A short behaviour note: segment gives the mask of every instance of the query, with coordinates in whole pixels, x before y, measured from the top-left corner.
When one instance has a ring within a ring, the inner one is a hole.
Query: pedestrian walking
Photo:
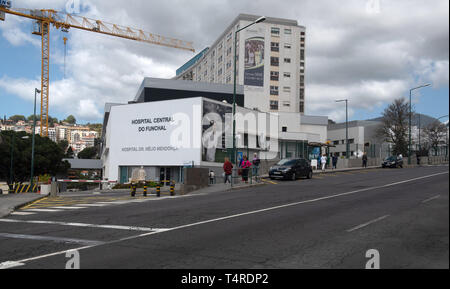
[[[228,181],[231,184],[232,171],[233,167],[232,163],[229,160],[229,158],[225,158],[225,161],[223,166],[224,174],[224,183],[226,184]]]
[[[335,153],[332,158],[332,169],[337,169],[337,167],[338,157],[336,153]]]
[[[420,160],[421,162],[420,155],[418,152],[416,155],[417,161],[417,165],[421,166],[420,165]]]
[[[214,184],[215,180],[215,175],[214,171],[210,170],[209,175],[210,180],[210,184]]]
[[[241,165],[242,173],[242,181],[245,181],[243,182],[248,183],[248,177],[249,169],[250,169],[252,165],[250,161],[249,162],[247,156],[244,155],[243,158]]]
[[[258,153],[254,153],[254,156],[252,162],[253,167],[252,170],[252,175],[255,176],[255,180],[258,180],[258,173],[260,164],[260,160],[257,154]]]
[[[368,160],[367,153],[364,153],[362,158],[363,164],[362,166],[365,168],[367,168],[367,162]]]
[[[326,171],[325,170],[327,162],[327,156],[325,153],[321,158],[322,171]]]

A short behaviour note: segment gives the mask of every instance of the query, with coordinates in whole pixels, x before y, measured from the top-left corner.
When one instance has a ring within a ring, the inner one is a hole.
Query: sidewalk
[[[2,218],[8,215],[16,209],[30,203],[42,198],[46,197],[46,195],[42,195],[35,193],[23,193],[21,194],[8,194],[0,195],[0,218]]]

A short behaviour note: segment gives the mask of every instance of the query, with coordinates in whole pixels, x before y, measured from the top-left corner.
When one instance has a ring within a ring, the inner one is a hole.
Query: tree
[[[408,155],[408,151],[409,117],[409,103],[403,98],[396,100],[384,110],[381,121],[383,123],[378,127],[377,132],[378,136],[382,137],[393,144],[393,154],[396,155],[401,154],[405,156]]]
[[[78,153],[78,155],[77,155],[79,159],[96,159],[97,157],[97,148],[95,147],[87,147]]]
[[[26,121],[26,120],[25,116],[21,115],[14,115],[10,117],[9,118],[9,119],[16,123],[16,122],[21,121]]]
[[[436,156],[438,151],[438,147],[441,142],[446,140],[445,136],[446,134],[446,125],[445,125],[440,122],[436,120],[436,121],[428,125],[424,130],[424,132],[425,138],[433,149]]]
[[[57,141],[59,142],[57,143],[60,148],[61,148],[64,153],[66,153],[68,146],[68,141],[66,140],[59,140],[61,141]]]
[[[71,146],[69,146],[65,155],[65,158],[74,158],[74,154],[73,149]]]
[[[30,177],[31,157],[31,145],[32,137],[24,132],[4,131],[0,133],[2,141],[0,144],[0,155],[2,156],[0,159],[0,179],[10,182],[11,149],[13,153],[13,169],[12,176],[13,181],[18,182],[29,181]],[[64,154],[60,147],[48,138],[35,135],[35,147],[34,170],[35,175],[50,174],[50,175],[65,174],[70,166],[67,162],[62,161]],[[27,139],[23,139],[24,135],[29,137]],[[12,148],[12,141],[14,137],[14,145]]]
[[[66,122],[70,124],[76,124],[76,118],[72,115],[70,115],[63,121]]]

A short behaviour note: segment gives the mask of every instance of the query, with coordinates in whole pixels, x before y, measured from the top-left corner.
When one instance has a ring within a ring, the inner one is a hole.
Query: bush
[[[131,189],[131,184],[117,184],[111,189]],[[147,182],[147,187],[150,188],[154,188],[156,187],[158,183],[157,182],[149,181],[151,182]],[[139,183],[135,185],[137,186],[135,187],[139,188],[143,188],[144,186],[144,184],[143,183]]]

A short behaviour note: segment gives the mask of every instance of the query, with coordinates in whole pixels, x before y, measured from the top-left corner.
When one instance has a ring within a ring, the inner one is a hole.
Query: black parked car
[[[272,179],[288,179],[295,180],[300,177],[305,177],[311,180],[313,173],[313,171],[309,161],[305,159],[283,159],[274,166],[270,168],[269,173],[269,177]]]
[[[398,167],[403,168],[403,158],[400,158],[396,156],[390,156],[383,161],[382,166],[384,168],[388,167],[389,168],[396,168]]]

